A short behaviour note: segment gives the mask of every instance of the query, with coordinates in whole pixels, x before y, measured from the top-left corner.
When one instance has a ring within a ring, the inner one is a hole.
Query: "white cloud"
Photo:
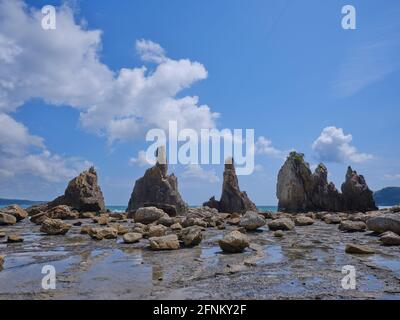
[[[123,68],[115,73],[99,60],[101,44],[101,30],[89,30],[74,21],[73,12],[65,5],[57,9],[57,30],[42,30],[41,25],[42,13],[38,10],[27,6],[20,0],[10,1],[0,0],[0,75],[0,112],[10,113],[32,98],[41,98],[50,104],[71,106],[80,110],[80,124],[84,129],[106,137],[110,143],[115,141],[139,138],[150,128],[159,128],[167,130],[168,120],[177,120],[179,128],[214,128],[217,114],[211,112],[208,106],[199,104],[198,96],[182,96],[182,91],[194,83],[207,77],[207,71],[202,64],[185,59],[175,60],[166,57],[164,49],[160,45],[148,40],[141,40],[136,43],[137,50],[144,61],[151,61],[157,64],[152,71],[143,66],[131,69]]]
[[[256,164],[254,167],[254,172],[260,172],[264,171],[264,167],[260,164]]]
[[[136,42],[136,49],[142,60],[145,61],[153,62],[158,63],[158,64],[166,61],[167,59],[165,54],[165,50],[157,43],[155,43],[149,40],[142,39],[137,41]]]
[[[342,128],[337,128],[333,126],[324,128],[320,136],[316,139],[312,145],[312,149],[314,150],[319,161],[336,162],[341,163],[349,161],[359,163],[372,159],[374,155],[363,153],[359,153],[355,147],[350,144],[353,139],[352,134],[345,135]]]
[[[182,175],[185,178],[194,178],[207,181],[211,183],[214,183],[219,182],[219,179],[215,172],[215,171],[212,170],[208,171],[203,169],[200,165],[194,164],[192,165],[188,165]]]
[[[384,177],[385,180],[400,180],[400,174],[385,174]]]
[[[129,159],[129,163],[132,165],[137,165],[141,167],[152,165],[156,164],[155,163],[154,159],[147,159],[145,151],[142,150],[138,152],[138,156],[137,157],[133,157]]]
[[[285,152],[278,149],[272,146],[272,142],[271,140],[264,137],[265,136],[260,136],[257,140],[255,145],[256,153],[257,154],[270,156],[271,157],[284,158],[285,154]]]
[[[9,116],[0,113],[0,176],[4,178],[10,178],[19,175],[23,175],[30,174],[52,182],[62,181],[73,177],[83,169],[88,167],[91,163],[78,158],[66,158],[59,155],[52,154],[45,146],[42,138],[30,134],[27,128],[22,124],[17,122]]]

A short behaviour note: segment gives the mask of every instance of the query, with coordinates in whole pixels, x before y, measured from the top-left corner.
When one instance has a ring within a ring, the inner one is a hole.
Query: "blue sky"
[[[112,127],[104,112],[81,116],[91,106],[99,104],[102,87],[115,82],[121,69],[137,70],[145,65],[149,77],[161,63],[143,59],[134,46],[142,38],[160,46],[171,61],[189,60],[190,67],[176,62],[173,77],[180,74],[180,67],[188,71],[185,88],[172,95],[174,99],[198,95],[199,102],[193,104],[193,119],[186,123],[214,124],[218,128],[254,128],[256,138],[265,137],[256,156],[257,170],[251,176],[240,176],[240,185],[256,204],[276,204],[275,191],[277,173],[284,160],[282,156],[292,149],[304,152],[312,167],[322,161],[327,165],[331,180],[340,188],[348,164],[364,175],[371,189],[376,190],[389,185],[400,186],[399,141],[400,35],[400,3],[396,1],[350,1],[357,11],[357,30],[344,30],[341,26],[341,9],[348,1],[287,0],[155,1],[67,1],[74,18],[63,15],[57,28],[59,41],[40,31],[26,30],[35,19],[15,27],[18,15],[0,23],[0,52],[6,65],[0,72],[10,82],[20,83],[34,72],[33,82],[48,80],[49,88],[32,93],[28,83],[11,89],[4,85],[2,90],[12,97],[0,105],[0,121],[8,125],[8,135],[16,127],[20,149],[10,151],[10,140],[0,139],[0,149],[10,161],[0,162],[0,197],[15,197],[48,200],[63,192],[70,175],[92,162],[97,167],[107,204],[127,204],[135,180],[141,176],[146,168],[137,161],[129,161],[147,146],[141,134],[128,129],[123,132]],[[200,204],[213,195],[220,196],[223,166],[203,166],[201,172],[187,173],[187,168],[177,165],[169,169],[178,175],[180,190],[185,200],[191,204]],[[105,109],[112,110],[123,104],[127,89],[121,86],[106,102],[101,102]],[[62,1],[27,1],[24,15],[29,16],[28,8],[39,10],[46,4],[60,6]],[[153,118],[168,119],[168,112],[162,105],[153,115],[144,115],[150,122]],[[80,48],[86,46],[96,59],[79,56]],[[78,60],[94,62],[84,75]],[[18,10],[8,3],[2,14],[14,14]],[[33,160],[17,166],[18,160],[35,154]],[[197,108],[207,104],[209,112],[200,114]],[[43,48],[41,55],[30,52],[33,48]],[[211,118],[213,112],[221,114],[217,119]],[[142,98],[138,101],[146,107],[147,100]],[[28,71],[19,67],[25,63],[29,66]],[[92,34],[92,30],[101,30],[101,34]],[[11,1],[0,0],[2,6]],[[97,50],[90,51],[94,43]]]

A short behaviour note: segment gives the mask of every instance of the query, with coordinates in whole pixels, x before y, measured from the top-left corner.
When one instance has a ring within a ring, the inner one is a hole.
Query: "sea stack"
[[[81,212],[105,212],[106,210],[103,194],[99,185],[98,184],[98,178],[97,173],[94,167],[91,167],[90,169],[83,172],[81,174],[70,181],[63,195],[48,203],[46,208],[49,209],[61,205],[65,205],[73,208]]]
[[[225,162],[224,177],[223,181],[222,192],[220,201],[215,200],[215,197],[212,197],[209,201],[204,203],[203,206],[208,206],[216,209],[221,212],[228,213],[240,213],[244,214],[248,211],[258,211],[256,206],[249,198],[246,192],[240,190],[238,180],[235,169],[234,162],[233,158],[228,158]]]
[[[359,176],[356,172],[349,168],[346,176],[346,180],[342,187],[342,194],[337,190],[334,184],[327,179],[328,173],[327,169],[324,164],[319,164],[314,173],[311,172],[309,165],[304,159],[304,155],[296,152],[291,152],[279,172],[278,177],[277,186],[278,210],[291,213],[314,211],[359,211],[364,212],[372,210],[376,210],[372,192],[368,187],[363,176]]]
[[[341,188],[343,196],[343,204],[347,211],[359,211],[363,212],[377,210],[377,208],[373,196],[373,192],[369,188],[366,182],[364,177],[360,175],[349,166],[346,175],[345,182],[342,184]]]
[[[183,201],[178,189],[178,183],[177,178],[174,174],[168,175],[168,166],[165,153],[165,148],[159,148],[157,151],[157,161],[154,166],[146,170],[144,176],[136,181],[134,187],[128,206],[128,212],[134,212],[139,208],[149,206],[156,207],[165,211],[171,216],[178,215],[182,215],[188,211],[188,205]]]

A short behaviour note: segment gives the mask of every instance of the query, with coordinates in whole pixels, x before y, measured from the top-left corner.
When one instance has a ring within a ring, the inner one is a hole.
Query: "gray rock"
[[[340,224],[342,220],[338,214],[328,214],[324,216],[324,222],[327,224]]]
[[[41,226],[40,231],[50,235],[64,235],[70,230],[71,226],[71,225],[66,223],[63,221],[59,219],[48,219],[44,220]]]
[[[164,211],[155,207],[144,207],[136,210],[134,214],[134,219],[135,223],[149,224],[158,220],[164,216],[166,215]]]
[[[186,247],[190,247],[198,245],[202,240],[203,235],[202,234],[202,229],[197,226],[193,226],[183,229],[180,234],[183,242]]]
[[[257,229],[265,225],[266,223],[265,219],[256,212],[254,212],[248,211],[241,219],[240,223],[239,225],[249,231],[252,231]]]
[[[367,221],[367,228],[372,231],[379,233],[383,233],[387,231],[391,231],[399,235],[400,235],[400,215],[398,214],[386,214],[386,215],[369,218]]]
[[[349,232],[364,232],[366,229],[366,225],[364,222],[360,221],[343,220],[340,224],[339,226],[339,230]]]
[[[269,229],[273,231],[278,230],[288,231],[294,229],[295,227],[295,225],[293,221],[287,218],[282,218],[274,220],[268,222],[268,225]]]
[[[219,240],[219,245],[221,249],[225,252],[230,253],[240,253],[244,251],[250,244],[248,239],[246,235],[238,231],[232,231],[223,237],[223,239]]]
[[[124,243],[130,244],[138,242],[143,237],[141,233],[131,232],[127,233],[126,232],[123,236],[123,239]]]
[[[295,217],[294,222],[296,226],[308,226],[314,224],[314,219],[311,218],[306,216],[297,216],[299,217]]]

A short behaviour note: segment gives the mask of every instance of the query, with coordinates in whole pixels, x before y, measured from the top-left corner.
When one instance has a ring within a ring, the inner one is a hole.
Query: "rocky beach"
[[[190,208],[179,194],[177,177],[168,173],[168,164],[158,164],[148,169],[135,185],[126,212],[112,212],[106,209],[96,170],[92,167],[70,181],[63,195],[53,201],[23,209],[15,205],[0,209],[0,299],[280,299],[400,299],[400,207],[378,210],[363,176],[349,168],[340,192],[327,179],[327,170],[322,164],[312,173],[301,154],[291,153],[279,173],[277,184],[279,212],[260,212],[245,192],[240,190],[233,159],[226,162],[220,201],[213,197],[198,208]],[[52,265],[56,272],[56,289],[48,290],[42,288],[42,267]],[[343,288],[344,266],[352,266],[356,271],[356,287],[351,289]]]

